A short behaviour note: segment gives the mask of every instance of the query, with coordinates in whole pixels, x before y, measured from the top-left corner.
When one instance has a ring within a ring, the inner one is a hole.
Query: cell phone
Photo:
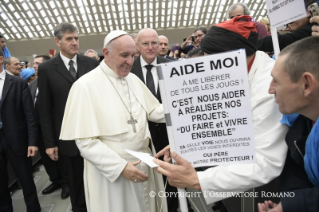
[[[308,5],[308,10],[310,13],[312,18],[314,16],[319,16],[319,7],[317,2],[314,3],[309,6]]]
[[[195,38],[196,37],[192,36],[192,42],[195,42]]]

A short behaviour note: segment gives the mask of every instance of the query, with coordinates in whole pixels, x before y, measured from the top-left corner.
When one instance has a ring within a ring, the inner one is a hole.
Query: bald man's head
[[[149,28],[145,28],[145,29],[140,30],[137,36],[137,47],[143,59],[149,64],[151,64],[154,60],[157,55],[158,49],[158,36],[157,32],[153,29]]]
[[[163,56],[167,55],[169,47],[169,42],[167,37],[163,35],[159,35],[161,36],[158,36],[158,51],[157,55],[160,56],[165,57]]]

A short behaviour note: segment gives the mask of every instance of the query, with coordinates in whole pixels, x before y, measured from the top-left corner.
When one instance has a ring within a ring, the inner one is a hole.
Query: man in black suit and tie
[[[12,202],[8,185],[7,161],[10,163],[22,187],[27,210],[29,212],[37,212],[42,211],[38,200],[36,188],[32,176],[32,162],[30,156],[34,156],[38,149],[36,146],[37,129],[31,95],[26,81],[21,78],[7,74],[3,69],[4,56],[2,50],[0,49],[0,123],[0,212],[13,212]]]
[[[32,99],[34,104],[36,121],[38,126],[38,135],[37,140],[39,151],[41,156],[42,162],[48,175],[50,180],[52,183],[42,191],[43,195],[49,194],[62,187],[61,198],[65,199],[69,197],[69,188],[68,184],[69,184],[68,178],[67,171],[61,162],[61,160],[56,161],[52,160],[46,153],[44,145],[39,116],[39,105],[38,96],[39,92],[38,85],[38,79],[35,79],[29,86],[31,93]],[[46,55],[37,55],[34,59],[33,63],[33,67],[37,75],[38,71],[38,67],[41,63],[50,59],[50,57]]]
[[[65,107],[69,91],[73,83],[81,76],[95,68],[98,64],[97,60],[78,54],[79,46],[78,32],[76,27],[68,23],[60,23],[54,30],[55,42],[60,49],[60,54],[46,62],[39,65],[38,71],[39,95],[39,112],[41,128],[46,152],[52,160],[60,160],[66,168],[68,172],[71,203],[73,212],[80,212],[87,211],[85,202],[83,178],[83,159],[80,155],[79,151],[75,144],[75,140],[69,141],[61,141],[59,138]]]
[[[135,59],[132,67],[131,72],[138,76],[147,86],[154,96],[158,99],[160,103],[162,102],[158,83],[158,77],[155,65],[157,64],[170,62],[171,60],[161,57],[157,57],[158,49],[158,35],[156,31],[150,28],[146,28],[138,32],[137,38],[137,48],[141,55]],[[161,150],[169,144],[166,127],[166,124],[160,124],[152,122],[149,122],[149,127],[153,143],[155,148],[157,152]],[[173,195],[171,197],[167,197],[168,209],[172,212],[176,212],[178,207],[178,198]],[[166,192],[177,192],[176,188],[172,187],[167,183]]]
[[[168,58],[166,59],[174,60],[174,61],[178,59],[175,59],[175,58],[168,55],[169,47],[169,42],[167,37],[163,35],[159,35],[158,38],[158,46],[159,46],[157,54],[159,57]]]

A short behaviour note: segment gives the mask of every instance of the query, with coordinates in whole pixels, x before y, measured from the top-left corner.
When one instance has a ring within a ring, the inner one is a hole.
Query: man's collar
[[[5,70],[1,70],[3,71],[0,73],[0,78],[4,80],[6,75],[6,71]]]
[[[146,65],[153,65],[153,66],[157,65],[157,57],[155,57],[155,58],[151,64],[149,64],[143,59],[142,54],[140,57],[141,67],[144,67]]]
[[[6,70],[6,72],[10,75],[14,76],[10,71]]]
[[[66,68],[67,66],[69,63],[69,62],[71,59],[70,59],[65,56],[60,52],[60,54],[62,61],[66,64]],[[74,63],[76,66],[77,62],[77,53],[72,59]]]

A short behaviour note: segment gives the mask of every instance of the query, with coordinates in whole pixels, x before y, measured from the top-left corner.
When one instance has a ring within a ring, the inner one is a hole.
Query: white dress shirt
[[[5,79],[6,73],[4,70],[0,73],[0,101],[2,97],[2,93]]]
[[[37,87],[34,100],[34,106],[37,100],[39,91]]]
[[[60,54],[61,58],[65,65],[68,71],[69,71],[70,66],[69,63],[70,59],[61,54],[61,51]],[[77,55],[76,55],[70,60],[73,60],[74,63],[73,64],[74,67],[76,72],[77,72]]]
[[[146,76],[147,70],[145,66],[148,65],[153,65],[151,72],[152,74],[155,86],[155,91],[157,95],[158,85],[158,80],[159,82],[156,68],[157,62],[157,57],[155,57],[154,61],[150,64],[149,64],[146,62],[145,61],[142,57],[141,55],[140,60],[143,73],[144,81],[146,84]]]

